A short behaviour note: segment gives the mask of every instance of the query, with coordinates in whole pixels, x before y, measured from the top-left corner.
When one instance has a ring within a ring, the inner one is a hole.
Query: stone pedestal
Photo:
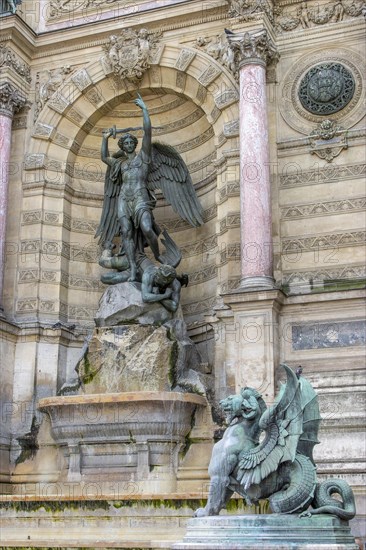
[[[320,515],[309,518],[300,518],[296,515],[288,515],[273,514],[269,515],[217,516],[189,519],[186,534],[182,542],[173,545],[173,550],[264,550],[360,550],[350,532],[348,522],[343,521],[332,515]]]
[[[216,381],[216,394],[219,399],[225,398],[229,392],[238,393],[242,387],[248,386],[257,389],[267,402],[273,402],[275,395],[275,369],[280,360],[279,349],[280,344],[279,331],[280,314],[284,298],[281,291],[272,290],[254,292],[244,292],[239,290],[223,296],[225,307],[216,311],[216,316],[212,320],[215,331],[216,357],[216,369],[220,374]]]

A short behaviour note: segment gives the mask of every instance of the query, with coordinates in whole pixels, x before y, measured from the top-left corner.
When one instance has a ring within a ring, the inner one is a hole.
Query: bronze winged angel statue
[[[197,198],[187,166],[177,151],[169,145],[156,142],[152,144],[152,127],[148,110],[139,93],[135,103],[142,111],[144,132],[140,151],[136,154],[137,138],[128,132],[139,128],[130,128],[121,130],[111,129],[103,133],[101,152],[101,159],[108,166],[105,179],[104,199],[101,220],[95,236],[100,238],[100,243],[105,251],[111,250],[113,246],[112,242],[116,236],[121,235],[121,249],[114,262],[110,262],[111,252],[102,255],[101,265],[129,271],[128,281],[135,281],[146,259],[144,252],[145,247],[149,246],[155,258],[159,263],[176,267],[181,259],[180,251],[166,231],[161,231],[152,214],[156,204],[154,190],[160,189],[166,199],[180,216],[193,226],[202,225],[202,208]],[[108,152],[108,138],[119,133],[125,134],[118,141],[119,151],[111,156]],[[166,238],[162,242],[166,250],[161,254],[159,243],[160,233]],[[121,280],[112,278],[104,281],[112,284]]]
[[[208,501],[206,507],[196,510],[196,517],[216,515],[224,508],[235,491],[241,495],[248,504],[255,504],[261,499],[268,499],[272,512],[285,514],[298,513],[302,517],[315,514],[333,514],[344,520],[352,519],[355,514],[355,504],[352,490],[344,480],[331,478],[321,483],[317,482],[316,469],[313,459],[313,446],[319,442],[317,438],[320,420],[318,398],[312,386],[299,372],[295,374],[287,365],[282,365],[287,375],[287,383],[282,386],[273,406],[267,407],[261,396],[255,389],[247,387],[241,390],[241,394],[231,396],[221,401],[220,405],[228,416],[228,426],[221,440],[214,445],[209,470],[211,480]],[[341,500],[330,497],[335,492],[341,496]]]

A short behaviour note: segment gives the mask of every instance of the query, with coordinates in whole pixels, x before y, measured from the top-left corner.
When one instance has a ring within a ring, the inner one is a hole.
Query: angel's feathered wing
[[[282,365],[287,375],[287,384],[282,387],[276,403],[265,411],[260,420],[260,426],[265,432],[265,438],[258,446],[244,453],[239,460],[237,478],[246,491],[252,484],[258,484],[269,475],[277,470],[280,464],[287,461],[293,462],[299,446],[300,438],[304,437],[304,450],[309,448],[307,438],[311,439],[310,448],[316,443],[317,430],[314,426],[316,422],[313,415],[304,422],[304,417],[316,394],[309,383],[303,379],[301,383],[289,367]],[[307,420],[310,422],[306,428]]]
[[[94,238],[100,237],[99,242],[102,246],[106,243],[111,243],[116,235],[120,234],[120,226],[117,213],[118,203],[118,197],[120,189],[121,181],[119,181],[120,175],[120,170],[119,163],[116,163],[113,167],[108,166],[105,177],[104,196],[101,219]],[[121,157],[123,161],[123,156],[119,152],[113,155],[114,159]]]
[[[147,187],[152,191],[160,188],[166,200],[172,205],[174,211],[180,215],[185,220],[193,226],[198,226],[203,224],[202,214],[203,212],[202,207],[199,202],[190,176],[186,165],[179,153],[171,146],[157,142],[152,143],[152,160],[147,182]]]

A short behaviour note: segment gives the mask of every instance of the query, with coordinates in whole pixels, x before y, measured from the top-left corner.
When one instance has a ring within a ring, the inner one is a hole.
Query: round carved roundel
[[[307,111],[317,115],[328,115],[339,111],[345,107],[351,100],[354,94],[355,88],[355,81],[350,71],[345,67],[338,63],[322,63],[311,68],[300,82],[299,93],[299,98],[302,105]]]

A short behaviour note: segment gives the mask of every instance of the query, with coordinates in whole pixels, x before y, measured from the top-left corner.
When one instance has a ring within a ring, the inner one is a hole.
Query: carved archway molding
[[[145,74],[138,87],[126,81],[121,81],[118,88],[112,74],[107,74],[101,60],[93,61],[72,75],[65,81],[42,109],[33,130],[25,163],[25,169],[40,168],[49,161],[48,169],[52,170],[52,158],[56,157],[60,163],[72,162],[72,158],[76,154],[81,142],[97,121],[125,98],[129,96],[133,98],[138,90],[149,88],[162,88],[186,97],[202,108],[208,120],[212,125],[218,144],[223,134],[224,127],[229,127],[238,120],[238,103],[239,95],[238,86],[231,74],[207,53],[192,48],[182,47],[165,43],[159,59]],[[53,163],[57,171],[61,168],[57,163]]]

